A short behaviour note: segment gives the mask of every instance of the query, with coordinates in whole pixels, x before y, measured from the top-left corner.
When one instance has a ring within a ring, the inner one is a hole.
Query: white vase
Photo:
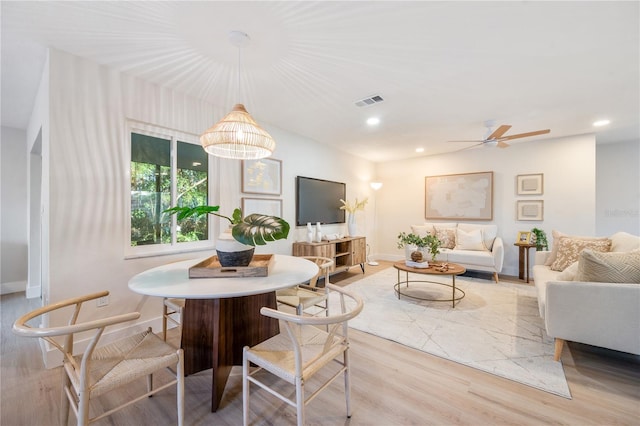
[[[251,261],[255,248],[252,246],[243,244],[233,238],[231,231],[231,227],[219,235],[215,248],[220,262],[222,266],[247,266]]]
[[[348,218],[347,225],[348,235],[352,237],[356,236],[356,229],[355,216],[354,214],[350,214]]]

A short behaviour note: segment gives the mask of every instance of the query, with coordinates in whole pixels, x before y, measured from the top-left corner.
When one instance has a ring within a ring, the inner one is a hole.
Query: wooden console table
[[[526,272],[526,283],[529,283],[529,249],[537,246],[534,244],[526,244],[514,243],[515,246],[519,247],[519,279],[524,280],[525,278],[525,270]]]
[[[293,256],[315,256],[326,257],[334,260],[334,265],[330,271],[332,273],[347,270],[351,267],[359,265],[364,273],[364,265],[366,261],[366,237],[346,237],[340,239],[318,242],[297,242],[293,243],[292,251]]]

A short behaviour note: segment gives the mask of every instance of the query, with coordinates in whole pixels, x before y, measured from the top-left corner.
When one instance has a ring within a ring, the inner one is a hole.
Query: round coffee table
[[[393,267],[397,270],[398,278],[397,282],[393,288],[398,295],[398,300],[402,296],[420,300],[443,302],[452,302],[452,307],[455,308],[455,303],[463,298],[466,294],[463,290],[456,288],[455,281],[456,276],[464,273],[466,270],[463,266],[453,263],[439,263],[431,265],[427,268],[418,268],[407,266],[403,260],[393,263]],[[408,289],[410,283],[427,283],[440,285],[452,288],[452,294],[450,299],[438,299],[426,298],[410,294],[405,290],[403,294],[401,285],[406,284],[405,289]],[[424,275],[439,276],[452,276],[452,284],[448,284],[440,282],[423,279],[424,280],[409,280],[409,273]],[[405,280],[401,282],[401,272],[405,272]]]

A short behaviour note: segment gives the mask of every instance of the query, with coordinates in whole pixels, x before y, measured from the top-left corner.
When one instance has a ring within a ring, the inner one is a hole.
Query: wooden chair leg
[[[297,426],[305,426],[305,406],[304,387],[304,383],[300,378],[296,378],[296,398],[297,420]]]
[[[179,359],[177,367],[177,377],[178,375],[177,390],[178,426],[183,426],[184,422],[184,357],[183,350],[179,348],[178,353]]]
[[[345,368],[344,374],[345,384],[345,392],[346,404],[347,418],[351,418],[351,414],[350,391],[350,369],[348,349],[343,353],[343,360]]]
[[[166,341],[167,333],[167,321],[168,309],[166,305],[163,300],[163,311],[162,324],[163,336],[163,340]]]
[[[559,361],[562,353],[563,347],[565,341],[564,340],[559,338],[555,338],[555,346],[554,357],[554,361]]]
[[[63,366],[61,374],[62,373],[63,378],[62,379],[63,384],[62,386],[62,390],[60,414],[60,425],[67,425],[69,416],[70,406],[70,402],[68,398],[66,390],[71,384],[70,380]]]

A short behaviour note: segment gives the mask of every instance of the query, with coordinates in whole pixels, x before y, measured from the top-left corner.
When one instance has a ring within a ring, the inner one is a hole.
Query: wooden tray
[[[222,278],[245,277],[261,277],[268,276],[269,269],[273,260],[273,254],[258,255],[253,256],[252,260],[248,266],[228,267],[223,267],[220,263],[217,256],[213,256],[189,268],[189,278]]]

